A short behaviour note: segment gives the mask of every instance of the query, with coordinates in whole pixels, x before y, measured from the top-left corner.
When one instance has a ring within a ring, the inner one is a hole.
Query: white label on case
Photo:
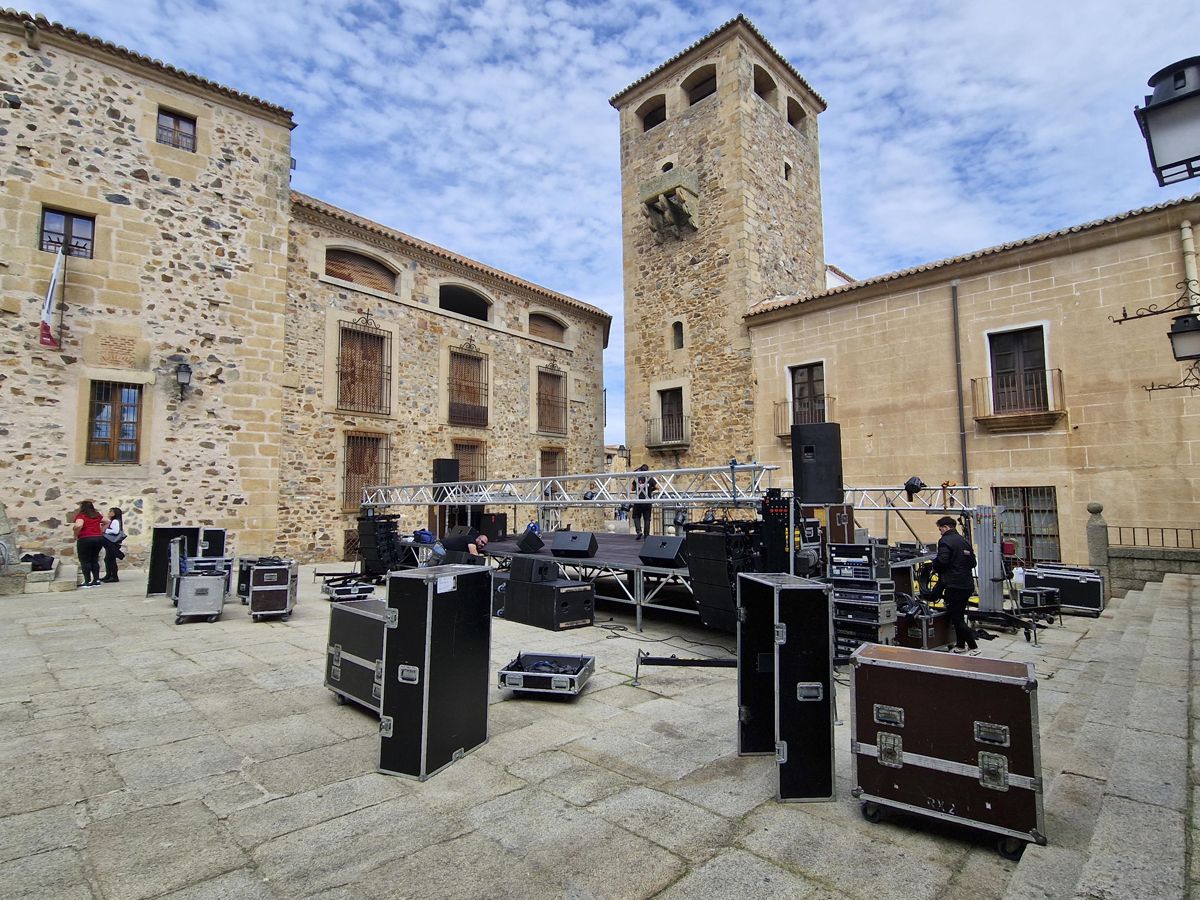
[[[452,576],[447,576],[443,577],[438,577],[436,584],[436,593],[442,593],[454,591],[455,585],[455,578]]]

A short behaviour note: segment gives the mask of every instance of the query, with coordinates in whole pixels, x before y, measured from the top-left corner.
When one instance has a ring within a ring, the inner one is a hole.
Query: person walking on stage
[[[656,480],[643,475],[636,478],[632,483],[632,488],[635,498],[633,506],[633,519],[637,539],[641,540],[649,536],[651,527],[652,504],[648,501],[654,497],[658,489]],[[648,472],[648,465],[642,464],[635,472]]]
[[[99,586],[99,557],[103,540],[102,535],[104,527],[102,517],[91,500],[85,500],[80,503],[72,524],[73,531],[76,541],[76,551],[83,580],[83,587]]]
[[[121,548],[121,543],[127,538],[123,528],[123,512],[119,507],[114,507],[109,510],[102,536],[103,542],[105,576],[100,580],[105,583],[114,583],[119,581],[117,560],[124,558],[124,554]]]
[[[939,583],[949,619],[954,628],[956,637],[955,653],[976,653],[978,649],[974,634],[967,621],[968,601],[974,589],[973,569],[976,563],[974,552],[969,542],[956,531],[956,522],[951,516],[943,516],[936,524],[941,534],[932,568],[939,574]]]

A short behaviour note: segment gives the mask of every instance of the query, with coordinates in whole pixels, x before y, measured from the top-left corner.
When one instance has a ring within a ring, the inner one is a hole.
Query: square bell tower
[[[626,441],[637,460],[658,468],[724,465],[732,457],[746,462],[752,454],[755,388],[744,314],[756,303],[780,295],[823,291],[825,267],[822,237],[817,117],[827,104],[745,18],[739,15],[611,98],[620,118],[626,381]]]

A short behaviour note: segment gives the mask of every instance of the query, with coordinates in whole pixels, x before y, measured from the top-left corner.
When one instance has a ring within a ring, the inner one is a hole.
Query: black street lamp
[[[180,400],[182,401],[186,387],[192,382],[192,368],[186,363],[180,361],[175,370],[175,376],[180,392]]]
[[[1174,318],[1168,335],[1171,342],[1174,358],[1178,361],[1200,360],[1200,317],[1194,311]]]
[[[1179,61],[1156,72],[1147,82],[1154,92],[1145,97],[1145,107],[1135,108],[1134,113],[1146,142],[1152,167],[1161,186],[1200,176],[1200,56]]]

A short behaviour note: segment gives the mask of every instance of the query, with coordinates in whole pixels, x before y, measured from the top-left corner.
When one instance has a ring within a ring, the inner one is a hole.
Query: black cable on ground
[[[707,647],[720,650],[729,655],[736,655],[736,650],[720,645],[696,641],[674,634],[664,638],[656,638],[637,637],[630,634],[628,626],[621,624],[615,623],[611,624],[598,624],[596,627],[610,632],[608,639],[619,638],[638,642],[655,643],[668,643],[673,640],[681,641],[688,645],[687,650],[691,647]]]

